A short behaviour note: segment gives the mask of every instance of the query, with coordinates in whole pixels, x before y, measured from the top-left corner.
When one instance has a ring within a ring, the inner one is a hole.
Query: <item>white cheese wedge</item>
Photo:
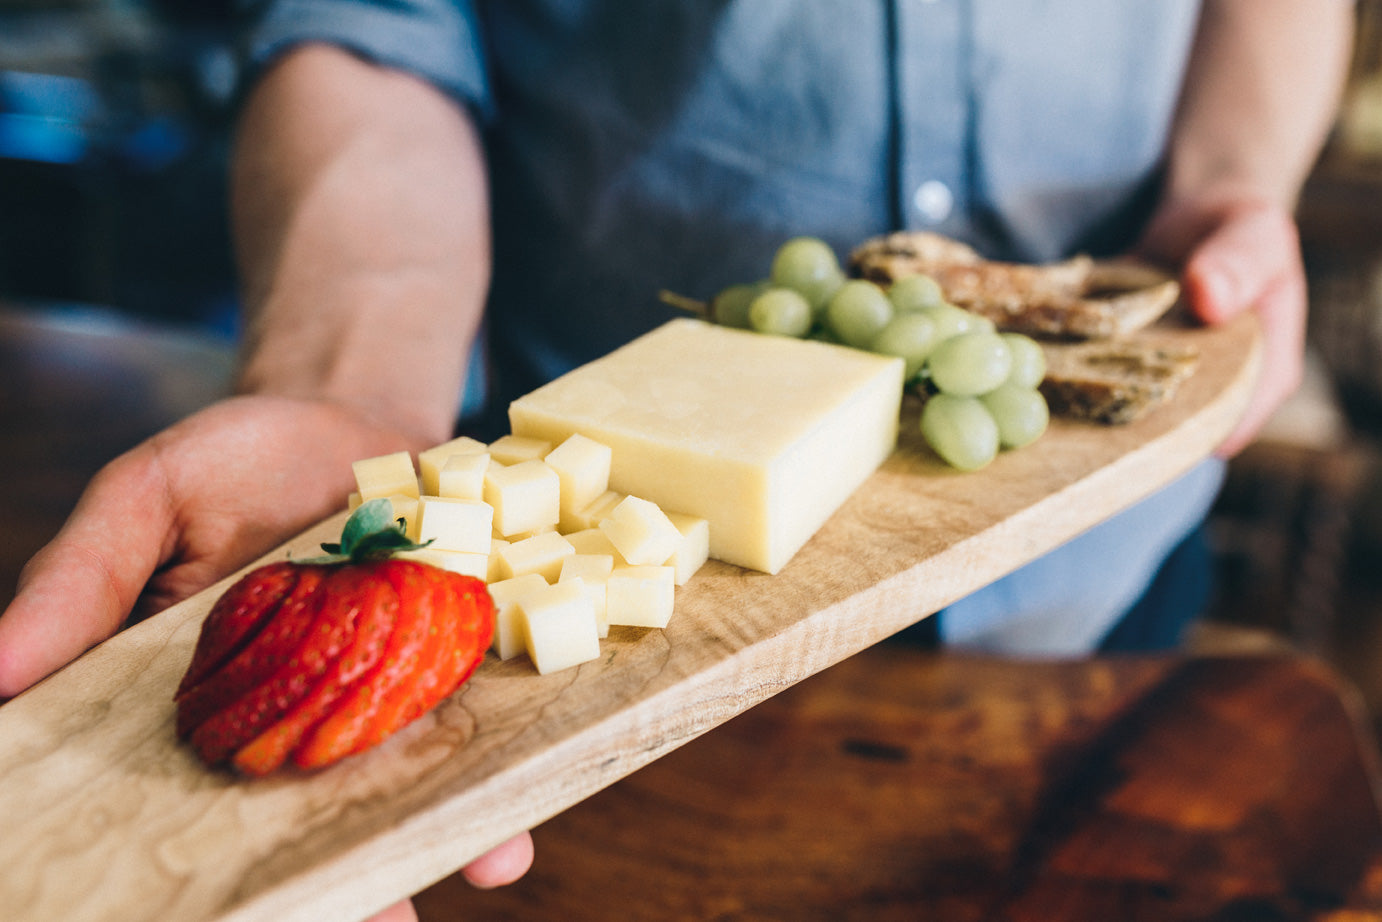
[[[904,361],[824,343],[763,335],[679,318],[511,403],[510,426],[516,435],[558,444],[576,432],[612,448],[609,489],[650,500],[662,508],[708,520],[710,557],[775,574],[896,447]]]

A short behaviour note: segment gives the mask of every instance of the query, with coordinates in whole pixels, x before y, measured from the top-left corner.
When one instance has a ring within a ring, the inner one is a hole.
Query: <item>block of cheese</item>
[[[413,465],[412,457],[406,450],[386,455],[358,460],[351,465],[360,496],[365,500],[400,494],[416,497],[420,495],[418,476]]]
[[[439,495],[439,483],[438,478],[440,470],[451,456],[488,452],[488,447],[483,443],[469,437],[461,436],[418,453],[418,468],[422,492],[426,495]]]
[[[667,510],[708,520],[710,555],[718,560],[776,574],[856,488],[889,456],[896,444],[904,362],[826,343],[764,335],[678,318],[512,402],[509,410],[513,433],[558,444],[577,432],[612,448],[609,489],[644,498]]]

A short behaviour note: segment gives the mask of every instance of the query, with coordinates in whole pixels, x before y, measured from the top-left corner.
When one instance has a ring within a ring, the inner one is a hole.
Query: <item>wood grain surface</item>
[[[378,749],[324,771],[251,781],[203,769],[174,738],[171,694],[188,660],[202,618],[225,582],[120,634],[0,709],[0,903],[8,920],[356,920],[433,883],[512,834],[540,823],[754,704],[888,636],[1061,543],[1155,490],[1206,457],[1242,413],[1258,366],[1257,330],[1250,317],[1216,329],[1160,328],[1149,334],[1199,349],[1201,366],[1171,403],[1134,424],[1116,429],[1057,422],[1041,441],[970,475],[941,466],[915,435],[915,406],[906,409],[900,448],[776,577],[711,563],[679,592],[676,616],[667,631],[616,630],[605,643],[601,660],[542,677],[524,660],[486,661],[471,682],[438,709]],[[338,533],[342,514],[270,554],[306,553]]]
[[[810,678],[547,822],[534,832],[538,858],[532,872],[511,887],[479,892],[455,875],[415,899],[422,922],[625,919],[664,922],[1001,922],[1203,922],[1207,920],[1353,922],[1382,919],[1382,820],[1376,796],[1377,754],[1355,693],[1318,662],[1294,655],[1228,657],[1110,656],[1068,661],[1009,660],[923,651],[886,641]]]

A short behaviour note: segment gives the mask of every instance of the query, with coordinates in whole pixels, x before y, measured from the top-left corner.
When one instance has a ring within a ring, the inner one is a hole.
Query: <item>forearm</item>
[[[1172,200],[1200,197],[1254,199],[1291,209],[1329,131],[1347,69],[1352,40],[1353,4],[1347,0],[1206,0],[1169,151],[1168,196]]]
[[[328,399],[344,403],[428,441],[448,437],[457,412],[468,354],[482,311],[489,278],[489,214],[483,157],[476,130],[464,111],[436,89],[407,75],[375,67],[335,48],[307,47],[285,56],[253,91],[239,129],[232,171],[232,218],[247,316],[244,354],[238,386],[241,391]]]

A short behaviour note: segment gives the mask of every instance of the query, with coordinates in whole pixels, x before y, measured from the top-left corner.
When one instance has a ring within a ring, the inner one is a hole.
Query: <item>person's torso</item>
[[[868,236],[900,228],[927,228],[965,239],[996,258],[1050,259],[1076,249],[1112,250],[1125,245],[1139,218],[1140,198],[1156,175],[1198,12],[1193,0],[1109,4],[1101,0],[916,0],[912,2],[765,0],[496,0],[479,3],[494,97],[488,137],[494,193],[496,264],[490,325],[500,401],[617,346],[673,314],[657,297],[660,288],[707,298],[724,285],[763,277],[775,246],[794,234],[820,235],[843,254]]]

